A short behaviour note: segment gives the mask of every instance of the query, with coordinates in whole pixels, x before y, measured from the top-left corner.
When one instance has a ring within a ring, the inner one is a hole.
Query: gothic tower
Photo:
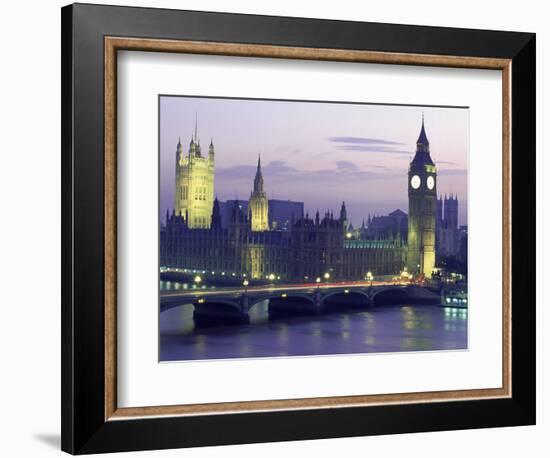
[[[445,227],[452,230],[458,230],[458,198],[454,195],[451,194],[448,198],[446,197],[444,205],[444,215]]]
[[[408,174],[408,190],[409,204],[408,227],[408,243],[407,266],[410,273],[423,274],[427,278],[431,277],[435,264],[435,231],[436,209],[436,168],[430,156],[430,149],[424,126],[424,118],[422,118],[422,125],[416,148],[416,153],[410,164]]]
[[[213,141],[211,141],[207,157],[202,155],[200,142],[197,135],[197,123],[195,123],[195,132],[190,141],[188,154],[184,156],[180,140],[177,146],[176,155],[175,210],[176,214],[185,217],[189,228],[209,228],[211,224],[214,196],[214,167],[215,157]]]
[[[458,199],[456,195],[449,195],[445,194],[445,198],[438,198],[438,211],[436,219],[436,256],[439,258],[450,256],[457,256],[460,242],[460,236],[458,228]]]
[[[346,231],[348,230],[348,225],[347,212],[345,204],[345,203],[343,200],[340,212],[340,221],[342,225],[343,230]]]
[[[254,186],[249,201],[248,206],[250,217],[250,225],[252,231],[265,231],[269,230],[268,209],[268,200],[264,188],[263,176],[262,176],[260,156],[258,158],[258,162],[256,174],[254,181]]]
[[[213,208],[210,229],[214,231],[215,230],[219,231],[222,229],[222,225],[221,212],[218,198],[216,197],[213,204]]]

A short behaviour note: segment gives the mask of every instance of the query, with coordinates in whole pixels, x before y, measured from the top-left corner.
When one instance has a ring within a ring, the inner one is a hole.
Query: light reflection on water
[[[163,361],[258,357],[340,354],[458,349],[467,349],[467,311],[424,305],[409,305],[383,306],[365,311],[346,311],[303,317],[290,317],[271,321],[268,316],[268,302],[264,301],[254,306],[250,312],[250,325],[224,325],[196,329],[193,320],[193,306],[189,304],[167,310],[160,315],[160,356]]]

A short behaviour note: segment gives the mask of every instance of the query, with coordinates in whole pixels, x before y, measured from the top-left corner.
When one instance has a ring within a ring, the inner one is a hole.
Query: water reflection
[[[401,348],[404,350],[428,350],[432,349],[432,345],[431,340],[426,338],[420,337],[404,337],[401,342]]]
[[[410,306],[402,306],[403,318],[403,326],[407,329],[412,330],[424,328],[428,329],[432,327],[431,315],[427,314],[420,316],[415,313],[415,309]]]
[[[269,318],[268,301],[264,301],[251,308],[250,325],[216,325],[206,328],[196,328],[193,319],[193,306],[189,304],[168,310],[160,314],[160,335],[161,360],[187,360],[308,355],[317,355],[457,349],[465,349],[467,345],[467,310],[444,308],[436,306],[415,305],[387,306],[375,308],[368,311],[349,311],[300,317]]]
[[[367,345],[374,345],[375,343],[375,337],[373,336],[366,336],[364,343]]]

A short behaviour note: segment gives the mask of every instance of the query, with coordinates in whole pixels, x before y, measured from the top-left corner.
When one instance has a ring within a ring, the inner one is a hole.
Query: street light
[[[368,271],[366,275],[366,280],[370,282],[370,287],[372,287],[373,276],[371,271]]]
[[[196,275],[193,280],[193,289],[197,289],[199,286],[202,279],[199,275]]]
[[[246,279],[243,280],[244,292],[245,296],[247,293],[247,288],[249,284],[249,281]]]
[[[331,273],[327,272],[324,274],[324,278],[328,283],[328,281],[330,278],[330,274]]]
[[[275,276],[272,272],[268,277],[269,280],[272,281],[275,279]]]
[[[317,290],[319,290],[320,282],[321,282],[321,278],[319,277],[316,278]]]

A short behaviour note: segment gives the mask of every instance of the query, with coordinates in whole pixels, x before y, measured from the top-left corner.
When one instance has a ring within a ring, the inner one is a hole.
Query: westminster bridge
[[[160,312],[186,304],[194,304],[194,318],[199,321],[204,320],[228,320],[248,323],[250,310],[256,305],[269,300],[269,314],[316,314],[340,308],[349,308],[366,309],[380,304],[413,302],[422,303],[439,303],[440,296],[427,288],[406,282],[364,281],[366,282],[345,282],[314,284],[265,285],[250,287],[235,287],[219,289],[196,289],[160,291]]]

